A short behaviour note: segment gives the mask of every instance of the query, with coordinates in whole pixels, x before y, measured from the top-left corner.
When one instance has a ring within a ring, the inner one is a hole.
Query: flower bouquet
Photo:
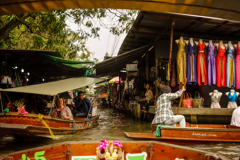
[[[23,99],[25,98],[18,100],[14,102],[14,104],[17,108],[18,110],[17,114],[19,115],[28,114],[28,112],[26,112],[25,107],[25,105],[23,105],[25,100]]]
[[[96,159],[99,160],[121,160],[123,155],[123,148],[122,144],[118,141],[110,141],[102,140],[99,146],[97,147],[96,152],[97,156]]]

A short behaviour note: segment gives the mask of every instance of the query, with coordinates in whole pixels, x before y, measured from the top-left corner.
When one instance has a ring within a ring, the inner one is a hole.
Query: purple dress
[[[195,43],[193,43],[193,47],[190,42],[189,40],[188,47],[187,62],[187,83],[191,85],[196,85],[197,83],[197,64],[195,50]]]
[[[213,86],[211,85],[216,85],[216,60],[214,52],[215,48],[214,44],[212,47],[210,43],[208,43],[208,55],[207,59],[208,69],[208,85]]]

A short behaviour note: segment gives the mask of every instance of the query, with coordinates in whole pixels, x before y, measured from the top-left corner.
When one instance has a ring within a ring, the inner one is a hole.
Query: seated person
[[[81,92],[78,92],[78,97],[73,98],[73,101],[75,104],[73,107],[72,113],[74,117],[82,117],[87,118],[87,114],[89,118],[90,116],[91,118],[92,112],[92,106],[90,101],[86,98],[84,96],[83,92],[79,91]]]
[[[174,115],[171,108],[171,100],[173,100],[181,96],[183,92],[184,90],[185,92],[185,87],[183,86],[181,90],[180,90],[175,93],[171,93],[171,88],[168,86],[165,85],[161,87],[161,90],[163,94],[158,97],[157,104],[157,110],[154,118],[152,122],[154,124],[161,124],[173,126],[176,126],[177,123],[180,123],[180,127],[186,127],[186,123],[185,118],[183,115]]]
[[[231,125],[240,127],[240,104],[240,99],[238,99],[238,104],[237,104],[239,107],[238,107],[233,111],[231,121]]]
[[[57,108],[54,108],[53,112],[52,117],[65,119],[69,120],[73,120],[73,116],[71,111],[69,107],[67,107],[64,101],[64,98],[62,97],[58,98],[60,99],[56,98],[55,104],[57,105]]]
[[[150,88],[149,84],[146,84],[146,89],[145,98],[141,100],[139,101],[141,102],[139,102],[141,106],[141,110],[145,112],[149,112],[148,111],[150,105],[154,105],[154,101],[150,101],[153,99],[153,93]],[[144,104],[145,107],[143,107]]]

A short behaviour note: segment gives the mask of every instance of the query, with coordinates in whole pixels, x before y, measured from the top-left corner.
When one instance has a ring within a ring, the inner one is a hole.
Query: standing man
[[[87,114],[89,118],[90,117],[92,116],[92,107],[91,103],[88,99],[84,97],[84,95],[82,91],[81,91],[79,92],[78,93],[78,97],[73,98],[73,102],[75,103],[74,107],[72,111],[73,116],[76,117],[82,117],[87,118]]]

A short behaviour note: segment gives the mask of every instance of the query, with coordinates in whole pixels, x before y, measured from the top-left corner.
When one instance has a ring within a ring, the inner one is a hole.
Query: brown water
[[[0,137],[0,154],[5,154],[17,151],[41,146],[68,141],[99,141],[103,139],[111,140],[128,141],[132,140],[127,138],[123,134],[123,132],[151,132],[151,128],[149,123],[145,122],[136,122],[129,116],[125,115],[121,113],[115,113],[112,111],[106,110],[102,110],[98,112],[100,114],[99,125],[93,128],[84,131],[80,134],[69,137],[65,137],[59,140],[41,140],[43,139],[35,140],[17,140],[11,137]],[[233,160],[239,160],[240,154],[240,144],[230,143],[220,143],[216,144],[196,145],[189,145],[189,147],[203,150],[222,154],[228,157]]]

